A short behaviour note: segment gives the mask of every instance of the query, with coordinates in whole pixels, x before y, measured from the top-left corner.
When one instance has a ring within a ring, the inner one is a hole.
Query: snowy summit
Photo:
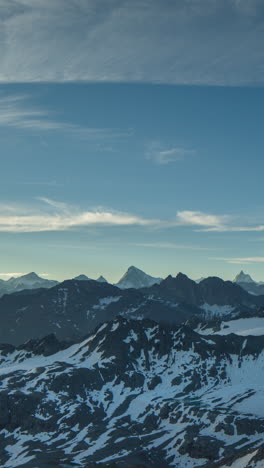
[[[159,284],[162,280],[162,278],[156,278],[149,275],[134,266],[130,266],[127,271],[122,277],[116,285],[117,286],[122,289],[134,288],[137,289],[147,287],[149,287],[155,284]]]
[[[238,275],[237,274],[234,280],[235,283],[255,283],[255,282],[251,277],[249,274],[245,274],[242,269]]]

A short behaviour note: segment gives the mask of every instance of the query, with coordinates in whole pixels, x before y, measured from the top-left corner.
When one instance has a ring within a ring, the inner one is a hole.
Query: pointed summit
[[[76,277],[72,279],[75,279],[73,280],[82,281],[87,281],[91,279],[84,274],[81,274]]]
[[[130,266],[126,272],[119,281],[119,282],[115,285],[122,289],[134,288],[137,289],[142,288],[149,287],[157,283],[159,283],[163,280],[160,278],[156,278],[151,276],[147,274],[143,271],[134,266]]]
[[[101,275],[97,280],[98,282],[107,283],[109,282]]]
[[[242,269],[238,275],[237,274],[233,282],[238,283],[255,283],[255,282],[251,277],[250,275],[243,272],[243,270]]]

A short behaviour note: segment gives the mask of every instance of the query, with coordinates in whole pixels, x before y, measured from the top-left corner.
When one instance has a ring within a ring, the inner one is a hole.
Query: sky
[[[99,0],[0,0],[0,163],[0,279],[35,271],[49,278],[62,280],[83,273],[94,279],[102,274],[110,281],[116,282],[131,264],[155,276],[176,275],[180,270],[193,278],[216,275],[230,280],[242,269],[260,281],[264,281],[263,151],[264,77],[264,3],[257,0],[143,0],[139,1]]]

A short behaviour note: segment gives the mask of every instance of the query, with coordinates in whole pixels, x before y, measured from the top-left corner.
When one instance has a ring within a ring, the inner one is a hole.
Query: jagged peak
[[[249,274],[243,272],[245,271],[241,270],[239,274],[237,274],[234,280],[234,282],[239,283],[255,283],[255,282]]]

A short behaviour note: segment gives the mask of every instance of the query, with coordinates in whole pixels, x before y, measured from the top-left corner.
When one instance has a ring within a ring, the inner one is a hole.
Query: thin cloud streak
[[[26,95],[11,95],[6,97],[0,96],[0,127],[8,127],[23,131],[44,132],[64,132],[65,134],[91,141],[96,143],[101,141],[117,139],[129,137],[133,134],[133,130],[129,129],[123,132],[119,129],[105,128],[96,128],[84,127],[80,125],[72,124],[53,118],[47,110],[36,108],[32,106],[30,96]]]
[[[264,263],[264,257],[236,257],[232,258],[226,257],[214,257],[209,259],[212,260],[223,261],[230,264],[245,264],[245,265],[249,264],[260,263]]]
[[[264,231],[264,225],[261,224],[253,226],[249,217],[248,222],[248,226],[242,225],[241,226],[237,225],[239,218],[238,216],[222,215],[218,215],[210,214],[198,211],[179,211],[176,216],[178,225],[187,226],[200,227],[199,229],[195,229],[195,231],[200,232],[259,232]]]
[[[202,251],[219,250],[218,248],[213,248],[198,246],[194,245],[190,245],[178,244],[170,242],[155,242],[151,243],[137,243],[132,245],[142,247],[158,249],[182,249],[198,251]]]
[[[195,153],[194,150],[190,150],[185,148],[179,147],[172,147],[168,149],[164,149],[164,145],[158,142],[153,142],[148,144],[146,149],[145,154],[146,159],[151,161],[159,165],[166,165],[177,162],[182,161],[187,157]]]

